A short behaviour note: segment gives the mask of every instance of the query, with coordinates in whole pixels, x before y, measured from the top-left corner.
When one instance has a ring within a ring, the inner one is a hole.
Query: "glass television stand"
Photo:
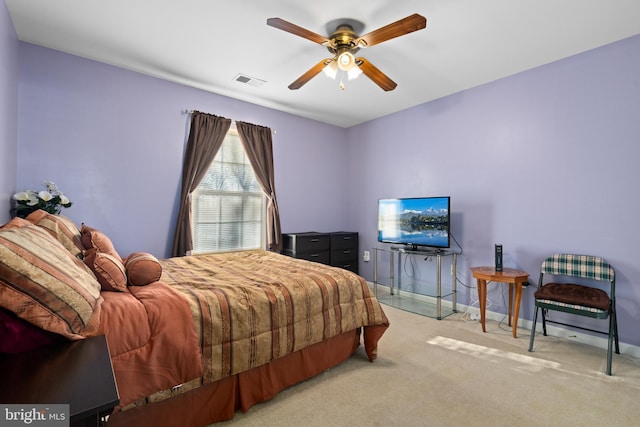
[[[421,248],[417,249],[393,246],[388,248],[373,248],[373,275],[374,293],[381,303],[400,309],[440,320],[452,314],[457,312],[456,288],[457,278],[457,253],[449,250]],[[410,261],[409,257],[421,257],[425,259],[436,258],[436,275],[435,290],[431,283],[411,277],[403,285],[403,259]],[[442,266],[443,258],[451,258],[451,285],[443,289],[442,280]],[[384,262],[388,257],[388,275],[379,273],[379,263]],[[388,293],[383,294],[378,292],[378,285],[388,287]]]

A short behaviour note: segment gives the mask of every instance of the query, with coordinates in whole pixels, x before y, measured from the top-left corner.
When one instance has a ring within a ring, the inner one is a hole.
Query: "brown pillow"
[[[4,229],[0,230],[0,306],[12,312],[21,318],[43,329],[74,339],[78,339],[95,332],[99,326],[101,298],[100,293],[100,285],[91,271],[83,262],[66,250],[45,228],[34,225],[24,227]]]
[[[120,259],[113,256],[111,254],[99,252],[96,248],[92,248],[85,251],[84,263],[92,270],[101,286],[102,291],[112,291],[127,292],[127,278],[124,265]]]
[[[129,285],[143,286],[160,280],[162,273],[162,268],[158,260],[152,254],[141,252],[137,252],[129,255],[125,261],[125,268]]]
[[[83,223],[80,231],[81,237],[81,242],[84,248],[88,250],[94,248],[99,252],[106,253],[121,261],[123,261],[117,252],[111,240],[103,233],[96,229],[87,226]]]
[[[84,248],[80,240],[80,232],[72,220],[64,216],[51,214],[43,210],[37,210],[27,216],[26,220],[49,231],[70,253],[77,257],[81,257]]]

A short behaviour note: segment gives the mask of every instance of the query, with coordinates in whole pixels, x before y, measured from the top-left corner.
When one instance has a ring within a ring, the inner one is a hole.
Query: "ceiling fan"
[[[394,38],[422,29],[426,27],[426,18],[418,14],[414,14],[361,36],[357,34],[355,28],[364,26],[360,22],[348,19],[338,20],[335,30],[328,38],[279,18],[267,18],[267,25],[290,33],[299,36],[326,47],[333,56],[320,61],[287,87],[292,90],[298,89],[322,71],[334,79],[339,69],[346,72],[350,80],[362,72],[381,88],[386,91],[394,90],[397,84],[365,58],[361,57],[354,57],[360,48],[369,47]],[[340,87],[344,89],[342,82]]]

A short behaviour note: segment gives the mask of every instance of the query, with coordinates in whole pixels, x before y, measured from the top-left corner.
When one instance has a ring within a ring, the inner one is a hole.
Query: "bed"
[[[24,340],[29,337],[26,347],[46,344],[48,340],[77,339],[104,334],[107,339],[121,402],[109,418],[108,426],[185,425],[200,426],[232,418],[237,410],[247,411],[254,404],[270,399],[283,389],[307,379],[348,359],[362,343],[370,362],[376,359],[378,341],[389,326],[386,316],[363,278],[346,270],[259,250],[202,255],[158,260],[148,253],[140,252],[121,258],[108,238],[97,230],[83,224],[80,228],[63,216],[37,213],[24,220],[16,218],[0,229],[0,307],[23,326],[32,328],[30,334],[20,333],[20,345],[13,345],[14,339],[3,337],[3,350],[25,349]]]

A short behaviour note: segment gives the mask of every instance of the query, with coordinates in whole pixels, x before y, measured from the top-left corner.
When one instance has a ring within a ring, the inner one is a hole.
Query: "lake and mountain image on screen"
[[[414,246],[424,246],[440,248],[448,248],[450,243],[449,238],[450,214],[450,197],[426,197],[422,198],[380,199],[378,203],[378,240],[381,242],[402,244]]]

